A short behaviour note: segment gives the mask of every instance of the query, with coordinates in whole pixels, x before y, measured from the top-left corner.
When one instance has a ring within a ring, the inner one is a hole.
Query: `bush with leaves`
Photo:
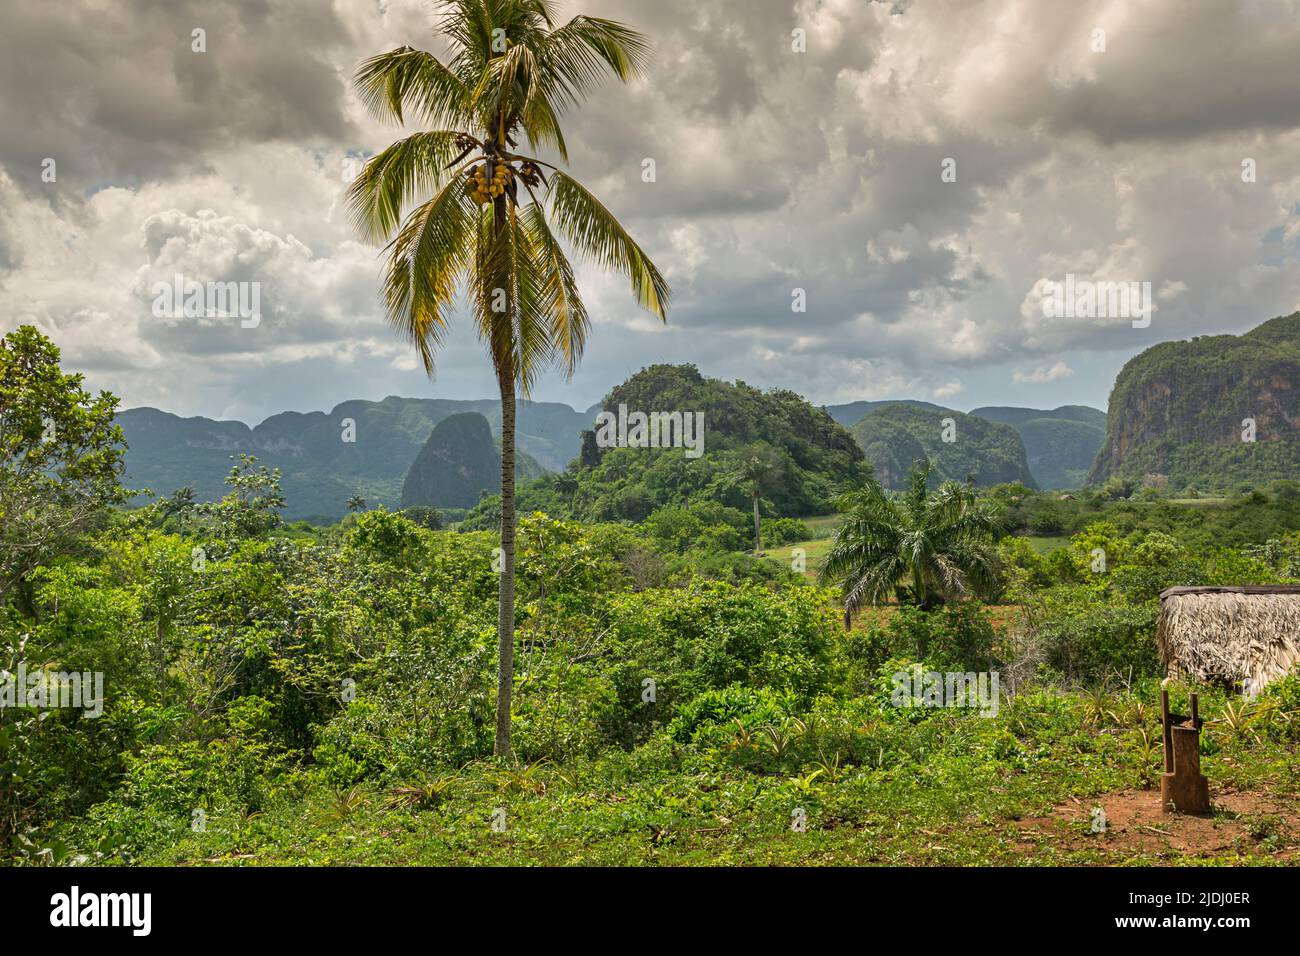
[[[826,592],[811,587],[794,587],[775,592],[751,581],[733,586],[699,580],[683,591],[673,589],[621,595],[607,603],[607,615],[612,634],[607,667],[617,693],[616,702],[600,715],[610,741],[629,746],[645,739],[654,727],[665,725],[677,709],[708,689],[717,690],[736,683],[794,694],[798,699],[810,700],[830,681],[829,653],[838,625]],[[655,680],[656,702],[648,707],[642,699],[645,679]]]

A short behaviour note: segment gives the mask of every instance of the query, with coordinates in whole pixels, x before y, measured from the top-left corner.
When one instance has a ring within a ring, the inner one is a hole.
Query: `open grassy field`
[[[1031,545],[1038,554],[1043,555],[1049,554],[1069,544],[1069,537],[1064,535],[1050,536],[1042,536],[1032,535],[1027,537]]]
[[[796,551],[802,549],[805,563],[804,575],[811,580],[816,578],[820,564],[832,545],[832,539],[828,537],[814,539],[776,548],[764,549],[763,556],[777,562],[788,568],[792,567]]]
[[[833,534],[838,525],[833,519],[826,519],[819,527],[810,530],[823,530],[826,535],[783,546],[764,549],[763,556],[779,563],[786,567],[791,567],[796,549],[803,549],[805,564],[804,576],[810,579],[815,579],[821,562],[829,551],[833,542]],[[1031,546],[1040,554],[1048,554],[1065,546],[1070,542],[1067,535],[1057,536],[1027,536]],[[808,524],[810,519],[803,519]]]
[[[831,537],[843,521],[843,516],[838,514],[807,517],[799,519],[809,528],[814,539]]]

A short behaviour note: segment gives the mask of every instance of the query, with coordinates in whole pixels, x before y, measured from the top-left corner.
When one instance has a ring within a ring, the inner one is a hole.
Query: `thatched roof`
[[[1217,587],[1173,587],[1161,592],[1162,608],[1155,635],[1162,662],[1202,681],[1241,682],[1246,692],[1253,695],[1300,663],[1300,586],[1221,586]]]

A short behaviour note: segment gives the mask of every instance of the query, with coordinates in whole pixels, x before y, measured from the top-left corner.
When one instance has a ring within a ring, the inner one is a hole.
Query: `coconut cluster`
[[[477,165],[467,172],[469,180],[467,188],[477,203],[484,204],[504,194],[513,178],[513,174],[508,165],[503,163],[494,163],[488,172],[488,163]]]

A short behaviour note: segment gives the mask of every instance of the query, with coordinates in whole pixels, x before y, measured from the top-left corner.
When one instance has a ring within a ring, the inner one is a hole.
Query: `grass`
[[[1057,535],[1055,536],[1027,536],[1028,541],[1036,553],[1040,555],[1046,555],[1068,545],[1070,539],[1068,535]]]
[[[174,839],[134,861],[153,864],[301,865],[976,865],[1259,865],[1295,863],[1300,847],[1297,746],[1271,737],[1259,743],[1207,741],[1203,765],[1215,795],[1249,791],[1268,803],[1267,812],[1216,817],[1214,830],[1230,824],[1240,830],[1208,850],[1179,846],[1180,818],[1160,819],[1161,837],[1138,842],[1119,833],[1092,839],[1087,836],[1088,809],[1118,795],[1158,807],[1159,752],[1142,749],[1133,729],[1112,721],[1087,722],[1085,696],[1048,691],[1003,707],[991,720],[953,711],[930,712],[918,719],[886,716],[879,751],[855,762],[826,754],[775,771],[735,767],[735,751],[700,753],[659,738],[633,752],[513,771],[485,760],[454,775],[437,801],[424,807],[393,803],[379,786],[336,792],[317,784],[253,817],[213,812],[205,834],[178,825]],[[806,814],[806,832],[791,828],[798,810]],[[493,829],[493,816],[505,822],[504,833]],[[514,785],[524,772],[529,786]]]
[[[805,565],[804,576],[810,580],[815,580],[820,563],[830,549],[835,532],[844,518],[839,514],[833,514],[800,518],[812,534],[812,538],[808,540],[773,548],[765,548],[762,553],[763,557],[777,562],[788,568],[792,566],[795,551],[799,548],[803,550]]]
[[[832,539],[828,537],[811,540],[775,548],[764,549],[763,557],[777,562],[788,568],[792,567],[796,549],[803,549],[805,566],[804,576],[811,580],[816,578],[820,563],[832,546]]]
[[[799,519],[811,530],[814,539],[831,537],[843,521],[843,515],[837,514],[807,517]]]

